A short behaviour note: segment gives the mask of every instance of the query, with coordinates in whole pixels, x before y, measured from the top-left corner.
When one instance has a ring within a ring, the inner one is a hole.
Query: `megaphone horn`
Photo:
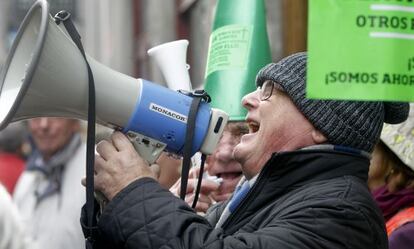
[[[45,0],[37,0],[30,9],[18,31],[0,78],[0,129],[5,128],[10,122],[37,117],[64,117],[87,120],[88,98],[88,76],[86,64],[80,51],[66,33],[64,28],[60,28],[49,14],[49,6]],[[125,133],[139,134],[143,141],[156,141],[154,147],[159,148],[158,144],[165,146],[167,151],[180,155],[184,146],[187,117],[191,103],[193,98],[142,79],[136,79],[113,70],[99,63],[86,54],[95,80],[96,112],[96,119],[98,123],[114,128],[119,128]],[[202,102],[196,116],[196,126],[192,152],[202,151],[207,154],[211,154],[227,121],[227,115],[219,110],[211,109],[207,102]]]
[[[58,116],[85,119],[85,112],[87,108],[87,69],[81,53],[75,45],[55,23],[48,13],[48,5],[46,1],[37,1],[29,11],[20,27],[8,57],[1,77],[0,114],[0,129],[5,127],[10,122],[30,118],[44,116]],[[135,103],[140,91],[141,84],[137,84],[137,80],[133,78],[110,69],[97,62],[92,58],[87,56],[95,78],[96,86],[97,117],[100,123],[109,123],[119,127],[128,122],[130,115],[134,110]],[[109,89],[113,88],[116,83],[116,93],[123,97],[115,96]]]

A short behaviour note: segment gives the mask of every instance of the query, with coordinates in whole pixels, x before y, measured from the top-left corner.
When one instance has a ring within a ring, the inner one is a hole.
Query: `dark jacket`
[[[215,229],[214,225],[224,207],[219,205],[208,217],[209,221],[198,215],[184,202],[165,190],[154,180],[146,178],[135,181],[118,194],[105,209],[98,223],[100,234],[97,238],[97,248],[263,248],[365,248],[387,248],[387,239],[382,216],[371,196],[366,184],[369,160],[362,156],[332,151],[309,150],[275,154],[266,164],[259,175],[256,182],[240,205],[223,225],[222,229]]]

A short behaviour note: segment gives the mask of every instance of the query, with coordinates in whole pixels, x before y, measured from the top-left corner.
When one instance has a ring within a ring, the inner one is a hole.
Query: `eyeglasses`
[[[263,101],[267,100],[272,96],[274,88],[275,88],[283,90],[276,82],[270,80],[266,80],[259,89],[260,100]]]

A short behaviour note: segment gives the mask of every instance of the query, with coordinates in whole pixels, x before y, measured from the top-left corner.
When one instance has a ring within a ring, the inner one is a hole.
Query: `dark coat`
[[[275,154],[267,163],[259,175],[256,182],[240,205],[223,225],[222,229],[215,229],[214,225],[223,209],[223,205],[216,207],[206,219],[198,215],[184,202],[165,190],[153,179],[145,178],[135,181],[118,194],[105,209],[98,223],[100,236],[97,237],[98,248],[267,248],[362,248],[366,249],[387,248],[387,240],[382,215],[372,198],[366,184],[369,160],[362,156],[339,152],[322,150],[304,150]]]

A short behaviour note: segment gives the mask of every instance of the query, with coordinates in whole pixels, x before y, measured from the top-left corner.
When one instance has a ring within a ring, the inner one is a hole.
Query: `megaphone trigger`
[[[156,162],[156,161],[160,155],[164,150],[166,148],[167,144],[154,139],[149,137],[135,132],[129,131],[126,134],[130,140],[134,147],[141,157],[145,159],[150,165]]]

